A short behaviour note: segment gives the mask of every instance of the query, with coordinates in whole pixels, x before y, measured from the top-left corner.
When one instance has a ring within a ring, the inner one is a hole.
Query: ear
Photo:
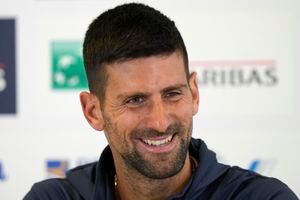
[[[199,105],[199,93],[198,89],[197,76],[196,72],[192,72],[190,75],[189,80],[189,84],[193,100],[193,115],[197,114]]]
[[[95,130],[102,131],[104,127],[104,123],[102,113],[100,107],[100,102],[96,96],[88,92],[81,92],[80,95],[80,100],[83,113],[85,117],[88,122]]]

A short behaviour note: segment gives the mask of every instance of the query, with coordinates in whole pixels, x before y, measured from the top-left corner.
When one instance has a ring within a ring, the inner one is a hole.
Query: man
[[[103,152],[98,162],[76,168],[68,172],[65,179],[53,179],[35,184],[24,199],[92,199],[96,200],[109,199],[136,200],[154,199],[298,199],[295,195],[285,184],[273,178],[268,178],[246,170],[217,163],[215,154],[207,148],[203,141],[191,138],[192,130],[192,120],[198,109],[199,96],[197,86],[196,73],[189,73],[187,52],[182,38],[173,21],[154,9],[145,5],[132,3],[119,6],[102,14],[92,22],[86,34],[84,44],[84,62],[89,83],[90,92],[81,92],[80,99],[84,115],[91,126],[98,131],[104,131],[109,145]]]

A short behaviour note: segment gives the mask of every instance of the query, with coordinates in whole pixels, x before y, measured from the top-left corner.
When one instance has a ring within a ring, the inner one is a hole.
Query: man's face
[[[108,78],[105,99],[102,109],[102,113],[104,121],[104,131],[113,153],[114,159],[118,167],[127,167],[128,169],[135,170],[145,176],[155,179],[167,178],[176,174],[181,170],[185,162],[192,130],[192,116],[197,113],[198,105],[198,93],[195,75],[194,73],[187,81],[184,69],[183,59],[180,53],[175,52],[169,55],[140,58],[108,65],[106,67]]]

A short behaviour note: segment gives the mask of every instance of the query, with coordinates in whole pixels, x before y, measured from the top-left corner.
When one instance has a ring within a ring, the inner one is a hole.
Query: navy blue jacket
[[[189,148],[190,155],[197,159],[199,164],[195,173],[188,184],[180,194],[170,198],[170,200],[225,200],[233,199],[238,200],[294,200],[298,199],[294,193],[289,189],[287,185],[276,179],[263,176],[251,171],[246,170],[238,167],[232,167],[218,163],[214,152],[210,151],[202,140],[192,139]],[[92,200],[113,200],[115,191],[114,184],[114,180],[115,170],[111,151],[109,147],[106,147],[101,156],[99,162],[97,162],[78,167],[67,172],[65,179],[50,179],[34,184],[32,188],[24,198],[26,200],[81,200],[85,199]]]

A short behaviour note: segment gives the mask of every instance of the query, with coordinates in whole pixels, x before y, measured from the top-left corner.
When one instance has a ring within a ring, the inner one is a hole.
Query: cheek
[[[181,99],[183,100],[179,102],[174,109],[176,109],[176,115],[183,121],[190,120],[192,118],[193,114],[193,107],[192,100],[189,98],[184,98],[186,99]]]
[[[137,127],[139,123],[143,118],[143,113],[139,112],[131,111],[127,111],[125,115],[123,116],[122,117],[122,121],[121,123],[123,124],[124,128],[133,129]]]
[[[184,109],[178,109],[177,111],[176,118],[177,116],[177,121],[178,121],[183,124],[185,124],[185,126],[188,126],[190,123],[192,119],[192,115],[193,117],[191,110],[186,108],[182,108]]]
[[[113,133],[111,134],[115,136],[113,137],[120,137],[116,139],[121,140],[126,140],[126,138],[128,138],[130,133],[137,127],[142,118],[142,115],[134,112],[128,111],[127,111],[117,117],[114,117],[114,119],[112,119],[113,123],[111,126],[110,131],[108,131]]]

